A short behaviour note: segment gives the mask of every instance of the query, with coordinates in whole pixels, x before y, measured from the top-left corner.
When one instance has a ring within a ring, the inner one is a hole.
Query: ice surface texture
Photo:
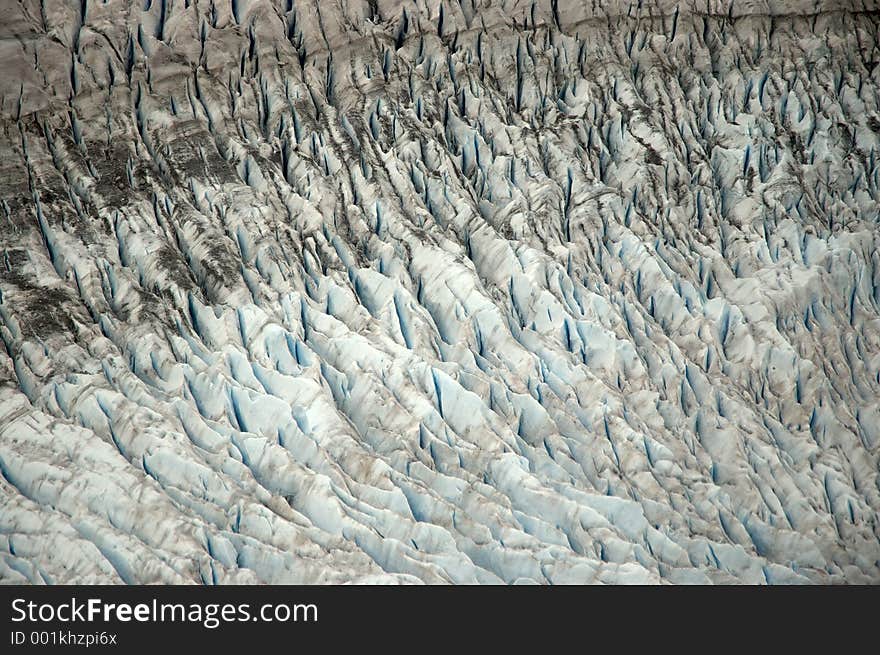
[[[94,582],[763,583],[880,582],[880,55],[877,4],[832,2],[675,2],[255,0],[3,0],[0,10],[0,513],[0,579],[6,582]]]

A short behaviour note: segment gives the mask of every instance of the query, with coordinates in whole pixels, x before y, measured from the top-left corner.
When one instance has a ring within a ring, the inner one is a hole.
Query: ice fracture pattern
[[[16,583],[880,583],[880,14],[876,2],[475,0],[0,0],[0,581]]]

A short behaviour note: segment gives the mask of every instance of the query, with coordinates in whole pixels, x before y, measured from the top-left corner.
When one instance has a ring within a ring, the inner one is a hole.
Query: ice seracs
[[[880,581],[880,64],[877,5],[870,2],[615,2],[592,6],[565,0],[389,2],[116,0],[53,4],[27,0],[5,9],[0,47],[0,579],[7,582],[384,583],[828,583]]]

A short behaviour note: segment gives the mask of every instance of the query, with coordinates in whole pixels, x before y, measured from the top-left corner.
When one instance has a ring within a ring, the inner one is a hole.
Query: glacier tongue
[[[354,0],[176,0],[55,2],[24,0],[2,6],[0,79],[0,581],[40,583],[655,583],[880,583],[880,14],[874,2],[617,0],[602,7],[566,0]]]

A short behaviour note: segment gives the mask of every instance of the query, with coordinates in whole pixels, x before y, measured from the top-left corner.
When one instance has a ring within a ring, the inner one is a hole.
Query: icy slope
[[[0,581],[41,582],[551,582],[880,582],[880,16],[874,3],[748,1],[666,2],[295,0],[3,1],[0,7],[0,413]]]

